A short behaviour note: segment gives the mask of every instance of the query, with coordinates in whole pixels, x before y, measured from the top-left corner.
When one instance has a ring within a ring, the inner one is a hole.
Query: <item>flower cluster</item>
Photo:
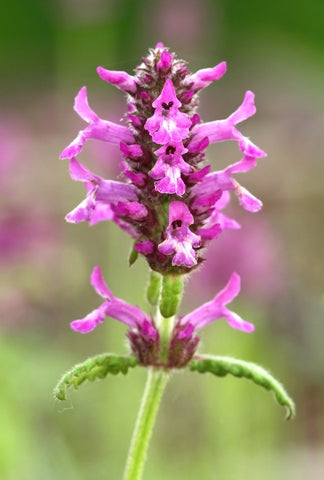
[[[112,220],[133,237],[135,250],[145,256],[152,270],[165,274],[180,274],[189,272],[201,262],[203,248],[226,228],[239,228],[239,224],[222,213],[230,198],[230,191],[234,192],[244,209],[254,212],[261,208],[262,203],[233,178],[234,174],[247,171],[255,167],[257,158],[264,157],[265,153],[240,132],[235,126],[255,113],[254,94],[248,90],[239,108],[226,119],[203,123],[197,113],[198,93],[214,81],[222,77],[226,71],[226,63],[222,62],[214,67],[200,70],[193,74],[189,73],[185,62],[179,59],[159,42],[136,69],[134,77],[123,71],[110,71],[98,66],[97,72],[101,78],[127,93],[128,110],[123,126],[101,119],[88,105],[86,86],[81,89],[75,99],[74,109],[88,124],[62,152],[60,157],[70,159],[70,174],[72,179],[84,183],[87,191],[86,198],[65,217],[70,222],[87,221],[91,225],[103,220]],[[89,138],[119,144],[124,159],[121,165],[124,182],[103,179],[90,171],[75,159]],[[226,140],[235,140],[242,154],[241,160],[220,171],[211,171],[211,166],[205,164],[205,150],[209,144]]]
[[[134,76],[122,71],[110,71],[98,66],[97,72],[102,79],[116,86],[127,94],[128,109],[123,126],[100,118],[88,105],[86,86],[81,89],[75,99],[74,109],[88,124],[62,152],[61,157],[70,159],[70,174],[72,179],[84,183],[87,191],[86,198],[65,217],[70,222],[86,221],[91,225],[101,221],[112,220],[133,237],[135,251],[145,256],[151,269],[165,277],[176,278],[191,271],[203,260],[202,251],[211,240],[219,236],[224,229],[236,229],[240,227],[235,220],[227,217],[221,210],[229,203],[231,190],[238,197],[238,201],[246,210],[254,212],[261,208],[262,203],[235,180],[232,175],[255,168],[257,159],[266,155],[235,127],[255,113],[254,94],[247,90],[241,105],[226,119],[203,123],[197,112],[199,92],[226,73],[226,63],[222,62],[214,67],[200,70],[193,74],[189,73],[186,65],[159,42],[136,69]],[[105,316],[110,316],[126,324],[130,329],[127,335],[133,352],[141,365],[162,365],[172,368],[183,367],[192,358],[199,340],[195,332],[216,319],[224,317],[231,327],[249,332],[253,330],[253,326],[225,307],[240,291],[240,277],[234,273],[225,287],[215,298],[184,317],[175,319],[167,346],[167,355],[161,358],[163,338],[156,320],[136,307],[114,297],[103,280],[99,267],[94,268],[91,278],[91,283],[104,302],[84,318],[71,323],[72,329],[86,334],[104,320]],[[120,166],[125,181],[106,180],[90,171],[75,159],[89,138],[118,144],[124,158]],[[227,140],[235,140],[243,158],[223,170],[211,171],[211,166],[205,163],[205,150],[209,144]],[[164,317],[174,317],[176,310]]]

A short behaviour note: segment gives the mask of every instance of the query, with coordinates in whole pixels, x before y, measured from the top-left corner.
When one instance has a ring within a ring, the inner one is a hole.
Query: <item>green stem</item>
[[[159,405],[166,385],[169,378],[169,372],[162,369],[157,369],[149,368],[147,381],[141,405],[135,427],[131,444],[128,455],[124,476],[124,480],[141,480],[148,447],[154,425],[155,420]]]
[[[160,316],[159,323],[158,323],[160,338],[160,362],[165,363],[167,362],[168,358],[168,353],[173,327],[174,325],[175,317],[163,318],[165,317]]]

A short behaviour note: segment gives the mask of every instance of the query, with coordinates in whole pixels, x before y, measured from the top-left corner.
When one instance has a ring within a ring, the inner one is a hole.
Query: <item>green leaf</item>
[[[135,263],[138,258],[138,253],[135,249],[133,246],[130,252],[128,260],[130,268],[134,263]]]
[[[280,382],[277,381],[271,374],[261,367],[253,363],[228,357],[218,356],[200,356],[193,359],[189,365],[190,370],[202,373],[209,372],[217,376],[222,377],[230,374],[236,377],[244,377],[250,379],[255,383],[274,393],[275,397],[279,404],[286,407],[287,411],[286,419],[289,420],[295,416],[295,407],[294,403]]]
[[[160,294],[161,286],[161,282],[162,278],[160,274],[152,270],[150,273],[150,279],[149,284],[147,290],[147,299],[149,303],[153,306],[156,306],[158,303]]]
[[[163,277],[162,289],[160,303],[160,309],[161,315],[165,318],[173,317],[176,313],[178,309],[182,296],[183,286],[183,281],[182,276],[169,274]]]
[[[109,374],[115,375],[119,373],[127,374],[129,368],[135,367],[137,364],[136,358],[132,356],[123,356],[107,353],[92,357],[79,364],[75,365],[71,370],[64,374],[54,390],[54,394],[55,398],[62,401],[66,399],[66,389],[72,386],[75,390],[86,380],[92,382],[97,379],[103,379]]]

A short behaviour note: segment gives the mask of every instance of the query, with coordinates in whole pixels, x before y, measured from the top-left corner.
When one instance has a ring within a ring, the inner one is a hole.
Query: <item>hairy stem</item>
[[[142,476],[148,448],[157,413],[165,387],[169,378],[169,372],[161,369],[157,369],[149,368],[148,373],[147,381],[139,412],[134,431],[132,440],[129,451],[124,476],[124,480],[141,480]]]

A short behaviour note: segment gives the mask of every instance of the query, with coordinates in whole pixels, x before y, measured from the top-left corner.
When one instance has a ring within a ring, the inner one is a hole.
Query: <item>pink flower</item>
[[[76,208],[66,215],[66,221],[73,223],[77,223],[81,221],[88,221],[91,226],[100,221],[108,220],[112,219],[118,223],[117,216],[134,216],[138,219],[145,217],[147,215],[147,211],[145,207],[139,203],[135,187],[125,183],[102,179],[100,176],[95,175],[88,170],[73,157],[70,162],[70,175],[73,180],[80,181],[84,183],[87,190],[87,196]]]
[[[91,284],[95,290],[105,301],[97,308],[91,312],[85,317],[71,322],[71,327],[72,329],[81,333],[88,333],[101,323],[103,322],[106,316],[112,317],[132,328],[145,327],[149,334],[155,340],[157,337],[157,332],[151,323],[150,317],[142,311],[139,307],[131,305],[124,301],[114,296],[104,281],[102,275],[100,268],[97,265],[92,272],[90,280]]]
[[[172,201],[169,206],[169,224],[166,230],[166,239],[158,245],[158,250],[165,255],[173,255],[172,261],[172,265],[183,265],[190,267],[197,264],[196,253],[194,249],[200,246],[200,237],[192,232],[189,227],[194,221],[193,217],[185,203],[178,201]]]
[[[90,125],[79,132],[77,136],[62,152],[60,156],[61,159],[70,159],[78,155],[82,149],[86,141],[91,138],[101,140],[107,142],[119,144],[121,141],[133,143],[134,139],[132,132],[128,128],[99,118],[97,114],[90,108],[88,104],[86,87],[83,86],[75,98],[74,109],[79,115],[84,120]]]
[[[229,325],[233,328],[245,331],[246,332],[251,332],[254,330],[254,326],[250,323],[245,321],[237,314],[228,309],[226,305],[232,301],[238,294],[240,290],[240,277],[235,272],[231,276],[229,281],[222,291],[217,294],[214,299],[204,304],[180,319],[180,324],[187,327],[191,326],[194,330],[198,330],[206,326],[210,323],[220,318],[225,318]]]
[[[215,143],[227,140],[237,140],[240,150],[246,155],[257,158],[265,157],[266,153],[264,152],[255,145],[246,137],[235,128],[234,126],[255,114],[256,110],[254,102],[254,93],[248,90],[240,107],[225,120],[218,120],[197,125],[193,128],[192,133],[193,133],[192,142],[196,143],[207,137],[210,143]]]
[[[130,329],[127,333],[131,348],[140,363],[144,365],[161,365],[159,357],[160,351],[160,340],[159,333],[152,318],[140,309],[114,296],[103,279],[100,268],[96,266],[91,273],[90,281],[97,294],[103,298],[103,302],[98,307],[82,318],[71,322],[71,328],[77,332],[85,334],[91,331],[104,321],[107,316],[111,317],[127,325]],[[174,325],[168,350],[168,357],[164,365],[178,368],[186,365],[194,354],[199,342],[196,332],[210,323],[221,318],[225,318],[229,325],[233,328],[252,333],[254,326],[244,320],[236,313],[228,309],[226,305],[236,297],[240,290],[240,277],[234,272],[223,290],[216,295],[214,299],[204,304],[185,316],[178,318]]]
[[[233,173],[245,172],[255,167],[256,163],[255,157],[244,156],[242,160],[232,165],[221,171],[212,172],[205,175],[201,182],[196,185],[193,190],[193,194],[199,196],[214,192],[216,188],[226,192],[233,190],[237,196],[240,203],[243,207],[245,209],[252,212],[256,212],[260,210],[262,206],[262,202],[254,196],[246,189],[243,187],[235,180],[230,176]]]
[[[128,93],[133,94],[137,91],[137,84],[136,77],[130,75],[123,71],[117,71],[107,70],[99,66],[97,68],[97,72],[100,78],[114,85],[118,88]]]
[[[188,151],[181,142],[177,143],[168,143],[154,152],[159,157],[153,168],[149,173],[150,176],[155,179],[162,179],[155,183],[155,188],[159,193],[176,194],[181,197],[185,192],[185,184],[181,177],[181,174],[187,174],[191,173],[192,169],[183,159],[182,155]]]
[[[209,86],[212,82],[221,78],[226,72],[226,62],[221,62],[221,63],[211,68],[207,68],[199,70],[194,74],[190,75],[186,78],[186,83],[191,86],[194,90],[200,90]]]
[[[164,145],[169,142],[179,142],[189,136],[189,128],[191,125],[191,121],[187,115],[179,111],[181,103],[177,98],[173,84],[171,80],[167,79],[161,92],[161,93],[152,104],[155,111],[152,117],[148,118],[144,127],[150,134],[152,136],[153,142]]]

